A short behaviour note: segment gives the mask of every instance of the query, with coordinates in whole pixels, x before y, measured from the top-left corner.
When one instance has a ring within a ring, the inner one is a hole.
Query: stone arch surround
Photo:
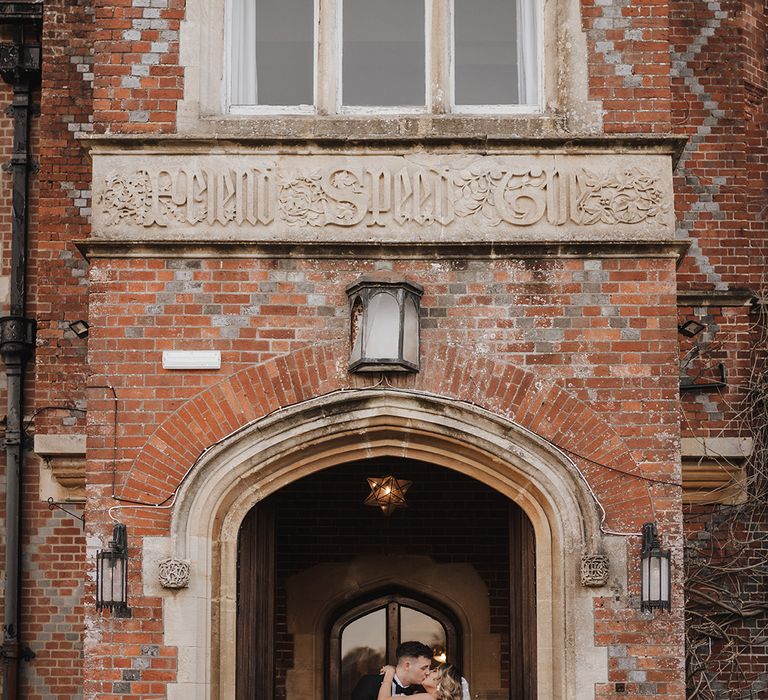
[[[221,699],[234,697],[237,535],[240,523],[255,503],[299,478],[334,465],[367,457],[393,455],[425,461],[470,475],[510,498],[522,508],[533,524],[537,551],[537,628],[539,697],[558,699],[586,697],[585,691],[607,678],[606,648],[595,647],[593,597],[601,591],[579,586],[579,568],[582,552],[610,553],[615,587],[626,588],[625,541],[601,534],[599,513],[583,479],[566,456],[534,433],[500,416],[470,404],[410,391],[375,388],[335,392],[279,410],[226,438],[206,452],[180,490],[172,514],[170,537],[144,538],[144,594],[163,598],[166,645],[178,647],[178,679],[168,689],[168,698]],[[174,592],[160,589],[155,573],[158,560],[169,556],[190,560],[194,565],[189,589]]]
[[[571,461],[576,464],[605,509],[605,524],[608,529],[637,531],[644,520],[640,514],[651,512],[650,492],[638,477],[643,475],[642,468],[617,431],[597,412],[556,383],[544,381],[533,373],[492,358],[478,356],[453,345],[430,346],[422,373],[396,379],[403,388],[479,406],[503,416],[567,452]],[[376,378],[348,375],[344,361],[347,347],[341,343],[310,346],[234,373],[189,400],[161,423],[135,458],[119,496],[145,501],[166,499],[200,458],[213,445],[274,412],[335,391],[359,390],[376,383]]]

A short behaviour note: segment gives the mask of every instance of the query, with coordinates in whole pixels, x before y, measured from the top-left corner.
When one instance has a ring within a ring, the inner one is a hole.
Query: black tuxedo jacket
[[[352,693],[351,700],[377,700],[379,690],[384,679],[384,675],[366,675],[361,678],[356,685]],[[410,695],[426,691],[421,685],[412,685],[403,691],[405,694]]]

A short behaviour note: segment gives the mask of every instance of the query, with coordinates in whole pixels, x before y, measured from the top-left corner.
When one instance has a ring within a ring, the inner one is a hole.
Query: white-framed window
[[[543,0],[229,0],[227,7],[227,110],[231,114],[356,114],[421,113],[508,114],[538,112],[543,106]]]

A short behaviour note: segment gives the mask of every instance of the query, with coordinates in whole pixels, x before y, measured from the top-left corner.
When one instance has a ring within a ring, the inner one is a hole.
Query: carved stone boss
[[[552,230],[599,226],[626,229],[665,229],[670,225],[671,191],[656,165],[650,170],[625,160],[609,159],[603,168],[600,160],[582,158],[576,168],[564,156],[559,163],[550,158],[527,160],[523,157],[481,157],[455,165],[450,162],[416,163],[404,157],[345,157],[338,164],[326,155],[317,162],[294,156],[284,160],[209,157],[186,162],[181,157],[171,158],[169,164],[132,167],[136,159],[121,158],[129,167],[99,168],[95,184],[95,236],[121,238],[117,232],[139,228],[148,233],[171,230],[224,229],[237,236],[237,229],[265,233],[276,230],[289,237],[291,231],[324,232],[356,231],[374,239],[408,232],[439,231],[444,238],[452,229],[517,230],[540,226]]]
[[[605,555],[593,554],[583,554],[581,564],[581,585],[587,587],[600,587],[607,584],[609,575],[609,563],[608,559]]]
[[[175,589],[179,589],[188,587],[190,579],[191,566],[189,561],[171,558],[161,560],[158,564],[158,575],[159,581],[164,588]]]

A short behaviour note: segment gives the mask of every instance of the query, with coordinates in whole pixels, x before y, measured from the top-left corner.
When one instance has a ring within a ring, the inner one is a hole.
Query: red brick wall
[[[671,125],[671,101],[669,63],[669,22],[670,4],[665,0],[645,0],[641,2],[618,1],[609,4],[592,0],[581,0],[583,26],[587,30],[589,49],[589,92],[592,99],[602,100],[604,111],[604,127],[606,133],[669,133]]]
[[[34,432],[86,432],[83,411],[85,407],[86,344],[67,330],[67,321],[87,317],[87,266],[71,241],[87,237],[90,200],[90,164],[84,148],[75,142],[75,134],[90,130],[91,93],[88,73],[91,60],[89,2],[46,1],[43,46],[44,77],[41,90],[33,98],[31,157],[40,170],[30,176],[30,199],[27,315],[37,319],[38,329],[35,356],[28,366],[25,394],[25,428],[30,448]],[[21,534],[23,548],[20,641],[36,655],[20,665],[20,697],[36,700],[49,697],[74,698],[82,695],[83,588],[86,564],[84,531],[79,520],[60,511],[51,512],[39,496],[39,459],[28,454],[23,471],[23,516]],[[3,172],[0,182],[0,235],[4,276],[10,273],[11,207],[12,175]],[[0,161],[9,160],[12,147],[12,120],[4,113],[12,98],[12,89],[0,82]],[[0,511],[5,510],[5,468],[1,468]],[[71,504],[67,508],[76,515],[82,515],[83,505]],[[3,313],[8,313],[7,299],[2,295]],[[3,389],[0,400],[4,406],[7,398]]]
[[[30,228],[29,289],[29,313],[38,321],[37,343],[34,361],[34,408],[43,410],[34,421],[37,432],[85,432],[85,420],[81,412],[43,409],[48,406],[68,406],[84,409],[86,404],[85,382],[87,342],[76,337],[68,328],[68,322],[87,318],[87,264],[73,243],[88,237],[90,231],[91,177],[87,145],[77,140],[92,132],[92,91],[94,58],[92,52],[92,10],[89,0],[45,2],[43,41],[44,72],[40,102],[40,142],[33,155],[39,159],[40,171],[35,179],[39,192],[36,216]]]
[[[673,94],[672,125],[674,132],[688,137],[689,141],[676,172],[675,190],[679,232],[696,240],[680,271],[680,286],[684,289],[725,289],[731,287],[758,288],[763,281],[765,266],[766,213],[765,204],[768,199],[768,172],[765,147],[766,79],[765,10],[757,5],[726,1],[672,0],[671,7],[672,81]]]
[[[753,340],[752,327],[757,318],[749,305],[735,306],[679,307],[679,320],[681,324],[693,318],[706,326],[705,330],[693,338],[680,337],[681,361],[681,374],[688,381],[699,383],[720,381],[719,365],[723,364],[726,383],[724,387],[702,391],[682,391],[681,433],[683,437],[707,436],[730,437],[744,437],[746,415],[735,421],[735,416],[742,414],[752,371],[751,350]]]
[[[23,539],[22,590],[20,602],[22,612],[21,643],[35,654],[34,660],[21,662],[19,691],[24,700],[44,700],[48,698],[79,698],[82,692],[83,658],[83,587],[86,566],[84,532],[81,522],[71,515],[59,510],[51,512],[46,503],[40,501],[37,474],[37,460],[28,460],[24,490],[25,510],[22,525]],[[83,505],[67,504],[65,508],[76,516],[83,516]]]
[[[689,563],[692,579],[697,583],[689,605],[693,612],[688,624],[693,627],[691,637],[699,645],[697,657],[706,660],[706,666],[695,665],[694,681],[706,687],[727,688],[735,697],[762,697],[768,690],[768,646],[765,642],[765,630],[768,625],[768,612],[765,608],[766,566],[768,559],[768,521],[750,518],[750,508],[734,512],[734,508],[704,505],[685,507],[685,528],[690,550]],[[713,605],[699,594],[713,594],[727,606],[743,611],[743,616],[734,615],[727,610]],[[720,628],[717,635],[706,627],[711,620]]]
[[[660,527],[674,539],[679,520],[679,491],[663,483],[653,484],[604,468],[606,444],[627,444],[616,465],[662,482],[678,479],[673,450],[677,432],[675,311],[673,260],[636,259],[602,260],[393,261],[392,268],[424,284],[421,374],[392,380],[397,384],[488,403],[490,409],[506,413],[519,400],[509,388],[521,386],[520,417],[567,450],[573,448],[592,461],[577,459],[597,491],[610,505],[609,522],[638,531],[652,494]],[[171,491],[198,453],[195,440],[208,444],[254,416],[350,382],[337,367],[345,362],[348,315],[345,285],[376,266],[372,260],[94,260],[91,271],[91,310],[90,363],[93,383],[114,385],[119,403],[117,467],[118,492],[126,498],[160,500]],[[630,690],[680,693],[679,640],[669,636],[681,613],[657,617],[647,649],[648,620],[625,602],[600,601],[598,639],[620,659],[610,680],[628,682]],[[90,403],[90,530],[104,540],[110,531],[102,509],[112,505],[112,402],[106,397]],[[128,629],[123,620],[94,622],[106,638],[120,639],[111,656],[94,658],[93,675],[109,674],[114,659],[135,658],[141,646],[162,641],[144,614]],[[173,373],[160,369],[162,349],[221,349],[222,371]],[[137,543],[142,535],[167,533],[167,514],[149,510],[122,512]],[[256,388],[241,383],[222,389],[237,370],[248,371],[257,363],[267,363]],[[158,452],[153,434],[164,421],[179,441],[176,452]],[[134,595],[134,605],[159,615],[159,601]],[[536,380],[564,392],[534,399]],[[90,681],[86,693],[108,693],[110,683]],[[527,369],[506,379],[503,363]],[[134,590],[140,590],[140,562],[134,559]],[[628,543],[631,562],[636,561],[639,540]],[[597,412],[593,422],[577,418],[586,409]],[[639,664],[637,674],[627,678],[626,664]],[[202,433],[187,440],[185,426]],[[252,402],[250,392],[264,392]],[[633,597],[639,582],[632,579]]]
[[[604,418],[650,472],[673,477],[674,468],[665,461],[675,435],[649,449],[649,436],[637,433],[650,409],[659,425],[677,421],[673,290],[674,278],[671,261],[633,260],[578,260],[530,262],[483,262],[447,261],[438,265],[414,261],[394,264],[395,270],[412,276],[425,286],[422,335],[425,371],[435,371],[429,359],[441,343],[464,350],[468,359],[498,360],[531,372],[531,376],[555,382]],[[177,411],[183,402],[235,371],[302,348],[346,339],[348,320],[344,286],[375,265],[371,262],[292,260],[258,261],[130,260],[98,261],[92,265],[90,350],[94,384],[113,384],[120,399],[120,460],[133,461],[159,424]],[[160,367],[162,349],[221,349],[222,372],[168,373]],[[103,451],[96,455],[111,460],[111,402],[106,399],[92,419],[104,424]],[[434,380],[424,373],[405,383],[418,385]],[[150,487],[159,494],[164,486]]]
[[[94,36],[94,53],[98,58],[93,102],[94,118],[97,132],[150,133],[166,133],[175,131],[176,103],[183,95],[183,70],[178,64],[178,36],[180,23],[184,16],[184,0],[169,0],[163,3],[133,2],[129,0],[95,0],[97,30]]]
[[[679,288],[721,291],[742,287],[761,297],[765,295],[768,183],[766,132],[768,82],[766,72],[766,9],[764,3],[708,2],[697,0],[671,0],[673,130],[690,138],[677,170],[676,189],[679,236],[689,236],[694,242],[679,272]],[[681,308],[681,319],[698,318],[708,329],[694,340],[681,339],[681,355],[687,359],[698,353],[689,363],[692,369],[706,373],[721,361],[725,365],[727,386],[718,390],[683,394],[681,417],[684,437],[761,437],[751,433],[747,390],[754,378],[755,343],[764,344],[764,320],[748,307],[722,307],[716,298],[703,308]],[[729,507],[701,506],[687,510],[685,516],[691,551],[704,558],[692,564],[695,570],[709,555],[709,543],[739,540],[733,524],[748,521],[756,540],[735,558],[732,552],[718,551],[713,559],[731,558],[735,573],[726,586],[743,592],[735,607],[749,609],[757,598],[751,588],[766,590],[768,579],[755,562],[766,555],[757,536],[768,528],[764,510],[746,508],[740,513]],[[766,693],[768,647],[760,639],[766,623],[765,613],[725,627],[740,651],[737,661],[728,659],[734,648],[722,644],[723,633],[712,634],[713,658],[710,681],[729,685],[733,694]],[[713,586],[722,583],[712,573]],[[758,496],[753,485],[749,498]],[[693,595],[694,607],[702,603]],[[689,621],[700,619],[693,613]]]

